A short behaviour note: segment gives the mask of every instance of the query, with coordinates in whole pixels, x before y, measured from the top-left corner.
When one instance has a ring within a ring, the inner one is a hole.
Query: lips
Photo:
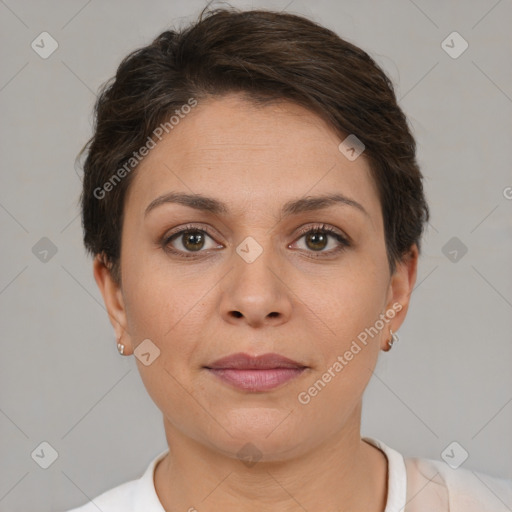
[[[267,391],[278,387],[303,373],[307,366],[275,353],[264,354],[259,356],[252,356],[242,353],[237,353],[220,359],[204,367],[209,371],[209,372],[224,382],[229,384],[237,388],[249,391]]]

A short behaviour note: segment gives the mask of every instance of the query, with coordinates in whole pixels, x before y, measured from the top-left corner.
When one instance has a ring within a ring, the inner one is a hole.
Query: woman
[[[97,102],[95,132],[87,147],[82,198],[84,243],[94,258],[94,276],[104,298],[122,356],[134,355],[146,390],[162,412],[168,448],[153,460],[141,478],[109,490],[75,511],[296,511],[499,511],[512,506],[512,483],[487,476],[493,491],[473,472],[441,461],[404,457],[377,439],[360,436],[362,397],[381,351],[389,351],[405,318],[415,281],[422,233],[429,214],[415,153],[415,142],[386,75],[365,52],[305,18],[283,13],[219,9],[202,14],[199,21],[181,32],[165,31],[150,45],[130,54],[121,64],[113,81],[105,86]]]

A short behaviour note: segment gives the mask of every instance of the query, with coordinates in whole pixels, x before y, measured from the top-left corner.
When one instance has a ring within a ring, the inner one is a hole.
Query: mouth
[[[220,359],[204,367],[213,375],[222,381],[239,389],[255,392],[262,391],[267,391],[278,387],[302,374],[309,367],[278,354],[270,353],[255,357],[242,353],[237,353]]]

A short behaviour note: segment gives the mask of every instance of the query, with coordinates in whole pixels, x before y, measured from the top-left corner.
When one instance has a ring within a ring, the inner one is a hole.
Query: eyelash
[[[185,226],[181,229],[169,235],[162,238],[160,244],[165,251],[183,258],[192,258],[197,257],[197,254],[205,251],[201,251],[185,253],[182,251],[173,249],[170,245],[172,241],[187,232],[204,233],[213,239],[213,236],[210,234],[207,226],[199,225],[189,225],[191,224]],[[317,252],[318,256],[309,256],[313,258],[319,258],[324,257],[321,255],[332,255],[342,251],[351,245],[349,241],[337,231],[333,228],[324,224],[312,226],[303,229],[298,233],[299,237],[297,240],[308,234],[315,234],[320,233],[329,235],[335,239],[341,244],[338,248],[327,251],[321,251]],[[313,253],[316,251],[307,251]]]

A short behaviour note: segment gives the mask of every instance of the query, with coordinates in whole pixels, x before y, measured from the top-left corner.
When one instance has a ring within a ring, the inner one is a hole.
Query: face
[[[250,441],[266,460],[284,460],[313,449],[324,441],[358,425],[361,400],[380,352],[403,321],[415,278],[417,253],[390,277],[379,198],[364,153],[352,162],[337,148],[341,141],[319,117],[290,102],[258,108],[239,96],[232,95],[200,104],[154,147],[138,167],[126,197],[121,250],[121,287],[117,287],[99,261],[95,260],[95,276],[105,299],[112,322],[128,353],[149,352],[150,365],[135,358],[146,389],[163,414],[166,432],[189,438],[216,451],[233,457]],[[252,357],[273,352],[297,363],[291,367],[274,361],[266,370],[242,369],[214,363],[221,358],[242,353]],[[213,199],[200,202],[172,201],[172,194],[195,194]],[[303,201],[336,193],[339,201]]]

